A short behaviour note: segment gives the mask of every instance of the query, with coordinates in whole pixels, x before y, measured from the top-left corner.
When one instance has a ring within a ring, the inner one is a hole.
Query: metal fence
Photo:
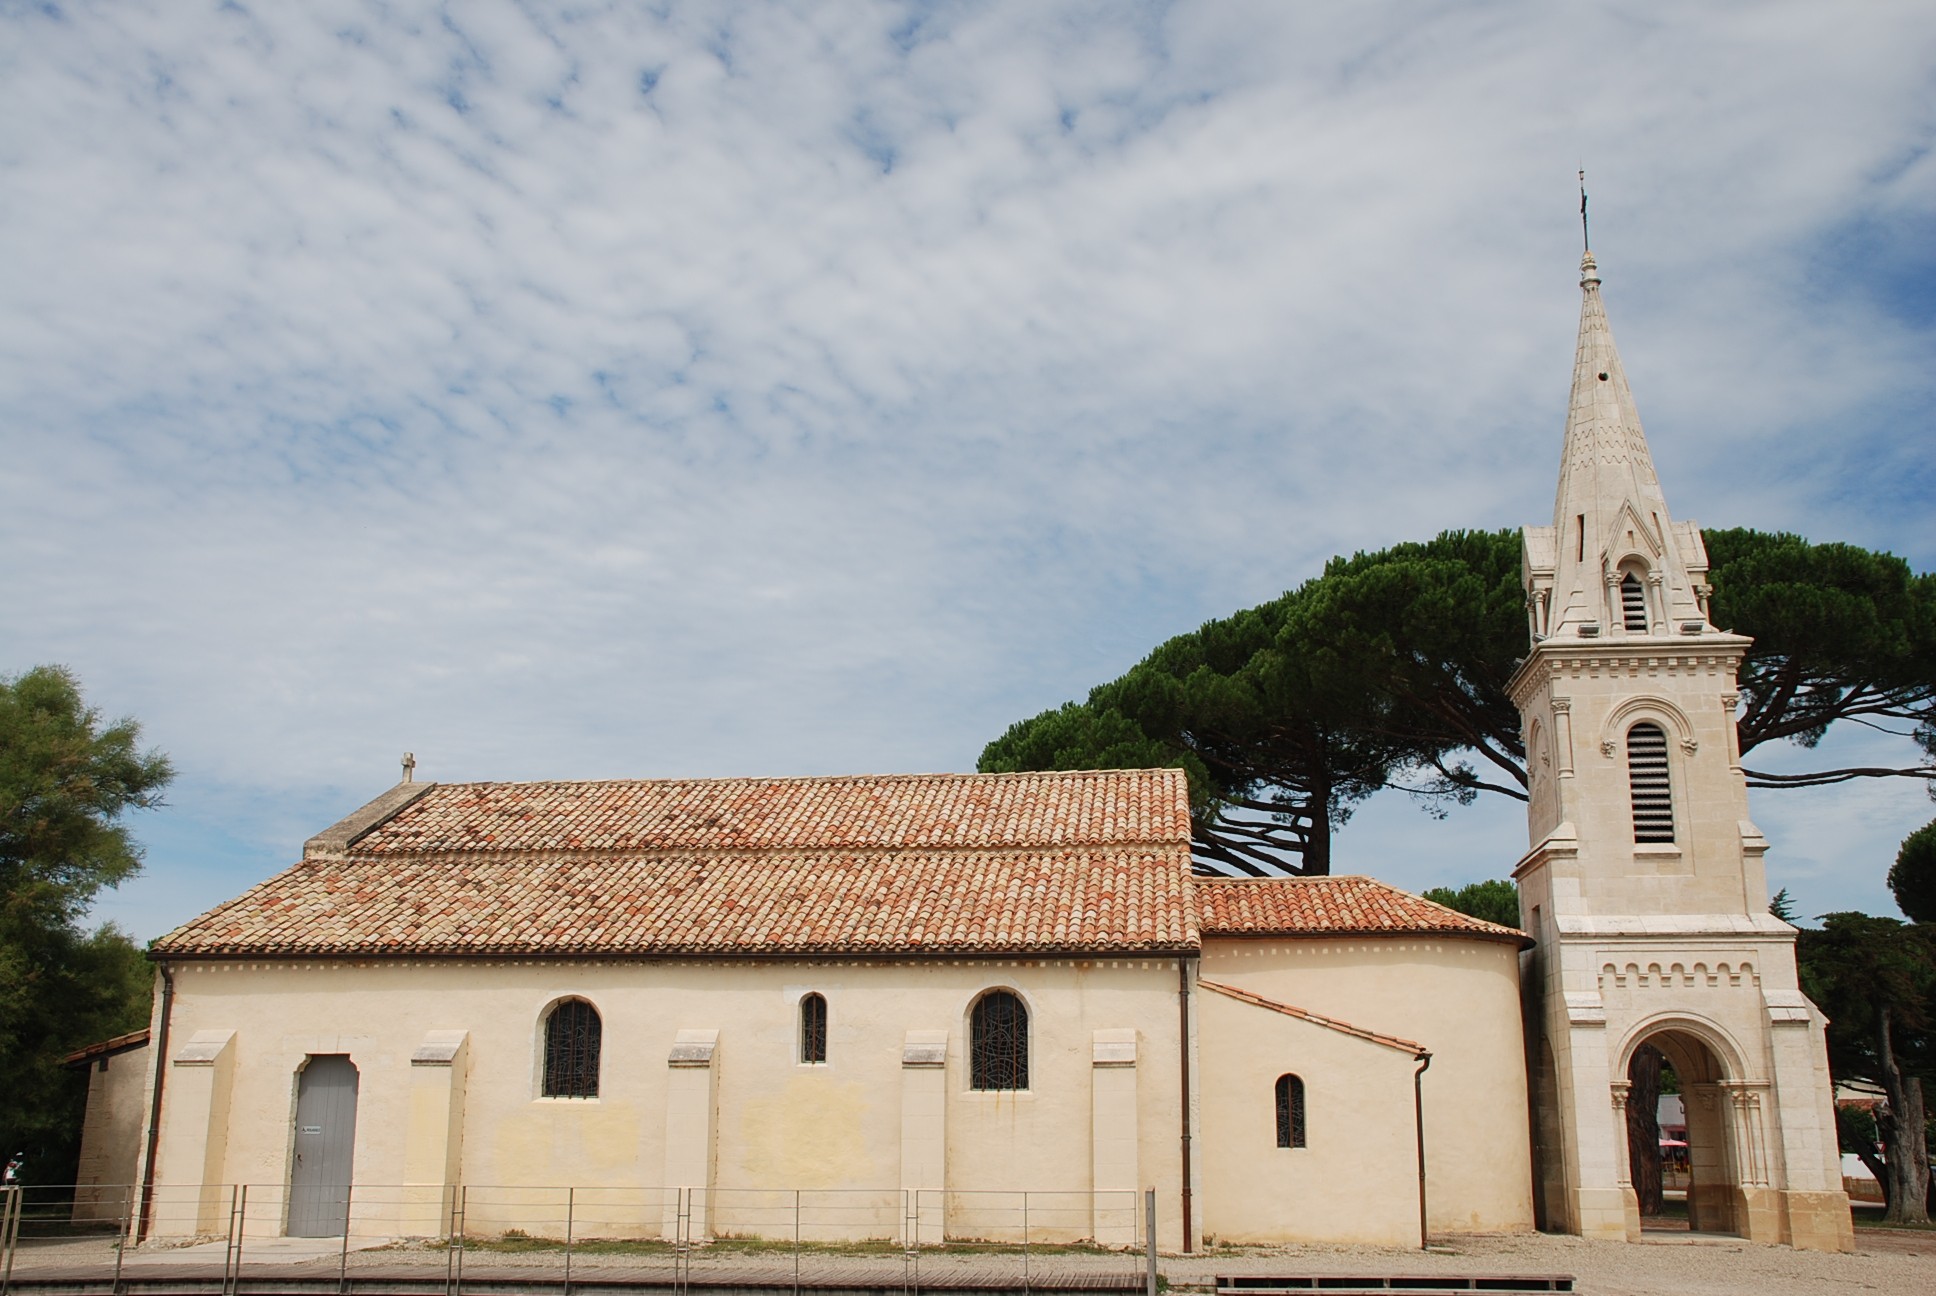
[[[129,1186],[13,1187],[0,1192],[0,1296],[35,1273],[78,1275],[117,1294],[136,1277],[233,1295],[250,1278],[333,1280],[336,1291],[349,1292],[359,1275],[407,1273],[419,1287],[433,1278],[452,1296],[463,1290],[466,1271],[479,1278],[513,1270],[521,1282],[562,1286],[618,1281],[683,1290],[689,1285],[898,1288],[996,1286],[1021,1291],[1061,1287],[1156,1290],[1153,1192],[768,1189],[503,1185],[420,1186],[356,1185],[322,1201],[295,1201],[287,1184],[158,1185],[145,1197]],[[320,1217],[340,1222],[326,1237],[296,1238]]]

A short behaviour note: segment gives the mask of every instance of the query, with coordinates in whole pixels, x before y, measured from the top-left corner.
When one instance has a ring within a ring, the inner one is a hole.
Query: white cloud
[[[342,0],[284,9],[72,4],[0,18],[0,238],[10,270],[0,309],[0,663],[71,662],[105,708],[136,713],[184,770],[142,886],[144,935],[292,856],[302,836],[383,784],[406,746],[439,778],[963,768],[1007,723],[1116,673],[1162,637],[1295,584],[1332,553],[1461,526],[1544,520],[1575,320],[1572,170],[1587,161],[1610,306],[1676,511],[1894,548],[1928,568],[1931,468],[1900,420],[1930,400],[1927,225],[1935,22],[1922,5],[1661,7],[889,5],[371,5]],[[1431,835],[1509,861],[1489,819],[1452,820]],[[1860,230],[1893,260],[1850,254]]]

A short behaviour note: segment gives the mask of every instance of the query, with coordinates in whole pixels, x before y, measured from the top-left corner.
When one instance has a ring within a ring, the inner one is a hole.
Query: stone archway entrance
[[[1644,1229],[1667,1228],[1746,1236],[1752,1228],[1748,1216],[1756,1185],[1766,1183],[1756,1126],[1758,1111],[1749,1087],[1731,1079],[1715,1049],[1695,1031],[1667,1025],[1640,1038],[1630,1051],[1626,1082],[1618,1087],[1628,1133],[1626,1190],[1631,1219]],[[1668,1142],[1685,1144],[1684,1148],[1662,1149],[1657,1122],[1632,1107],[1635,1097],[1652,1098],[1645,1080],[1651,1050],[1658,1052],[1663,1079],[1668,1075],[1679,1090],[1683,1137]],[[1666,1211],[1653,1215],[1641,1214],[1641,1194],[1635,1190],[1657,1174],[1668,1201]],[[1676,1206],[1676,1195],[1685,1201],[1684,1218]]]

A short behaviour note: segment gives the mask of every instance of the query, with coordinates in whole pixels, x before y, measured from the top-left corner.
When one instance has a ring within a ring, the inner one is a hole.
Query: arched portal
[[[1743,1189],[1761,1181],[1754,1130],[1742,1128],[1754,1115],[1739,1101],[1743,1090],[1725,1057],[1732,1052],[1719,1037],[1695,1024],[1663,1023],[1633,1039],[1627,1050],[1625,1097],[1628,1143],[1628,1191],[1634,1193],[1643,1228],[1686,1228],[1696,1232],[1739,1234],[1745,1225]],[[1653,1181],[1662,1189],[1666,1210],[1649,1215],[1646,1197]],[[1661,1090],[1669,1090],[1667,1103],[1660,1103]],[[1685,1201],[1684,1224],[1678,1206]]]

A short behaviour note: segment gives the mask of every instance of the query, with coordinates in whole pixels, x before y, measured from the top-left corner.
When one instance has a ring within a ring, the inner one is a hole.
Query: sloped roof
[[[155,942],[157,957],[978,955],[1182,952],[1199,948],[1201,934],[1284,935],[1426,932],[1524,939],[1365,878],[1214,880],[1191,878],[1188,788],[1180,770],[1006,774],[399,786],[313,841],[308,858]]]
[[[647,780],[438,785],[354,842],[353,853],[368,856],[485,851],[587,851],[628,853],[654,851],[1039,847],[1189,841],[1186,777],[1178,769],[982,775],[869,776],[783,779]]]
[[[159,955],[742,955],[1119,952],[1184,950],[1197,946],[1189,893],[1189,822],[1186,779],[1176,769],[1007,775],[436,785],[336,851],[320,852],[159,940]]]
[[[1280,936],[1442,934],[1482,937],[1532,943],[1521,931],[1477,919],[1367,877],[1338,876],[1312,878],[1196,879],[1195,896],[1199,929],[1203,936]]]

